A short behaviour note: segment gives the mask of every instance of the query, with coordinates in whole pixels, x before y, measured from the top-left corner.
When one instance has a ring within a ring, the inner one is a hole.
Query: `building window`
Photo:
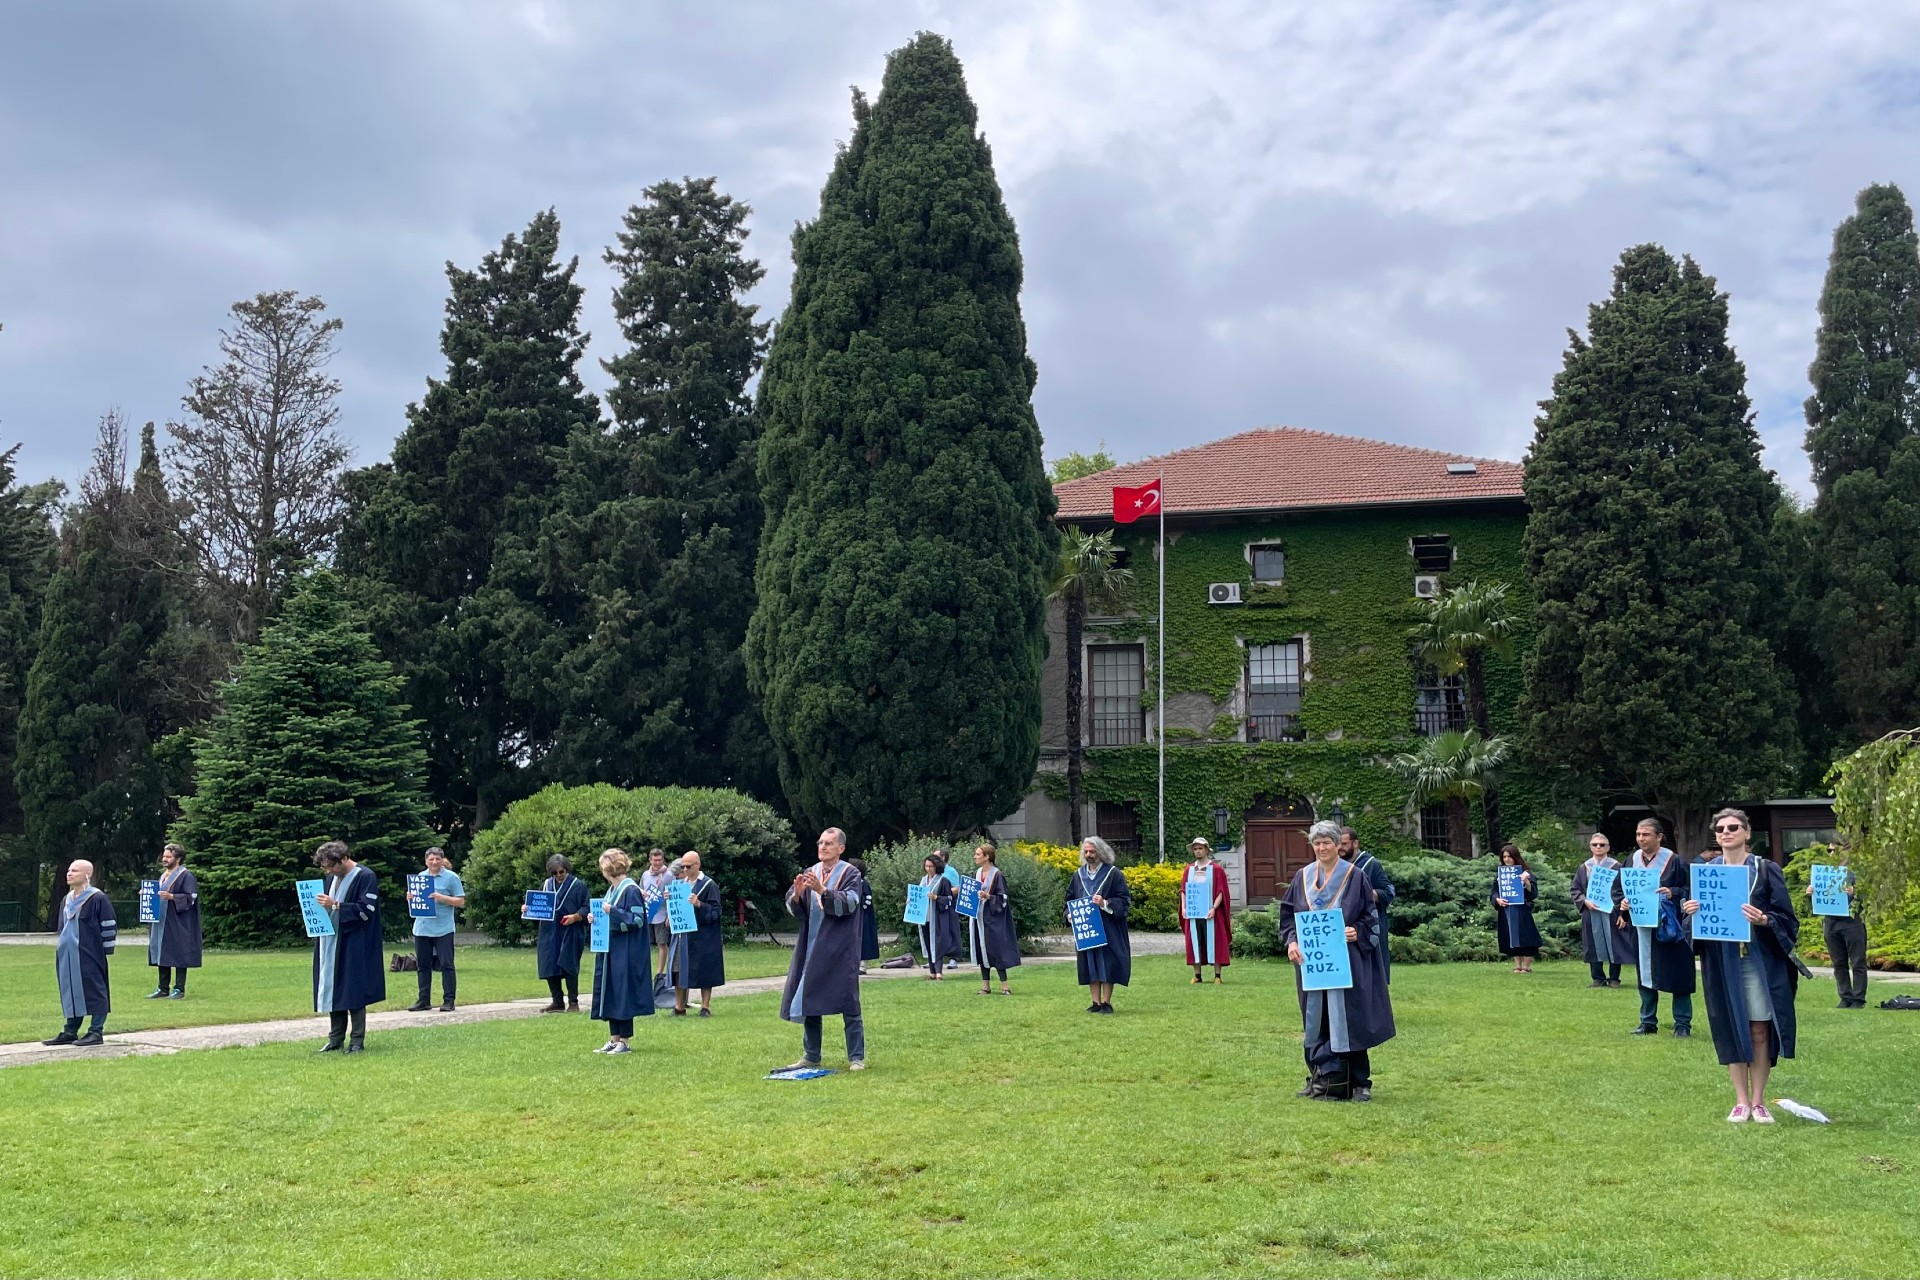
[[[1435,803],[1422,808],[1419,815],[1420,839],[1422,847],[1439,852],[1451,853],[1451,835],[1447,804]]]
[[[1138,853],[1140,846],[1138,831],[1137,808],[1134,803],[1097,802],[1095,806],[1095,834],[1112,846],[1116,852]]]
[[[1247,741],[1298,741],[1303,737],[1298,720],[1302,691],[1303,643],[1297,640],[1274,644],[1248,646],[1247,662]]]
[[[1411,540],[1411,553],[1416,563],[1416,571],[1425,574],[1439,574],[1448,572],[1453,565],[1454,553],[1451,537],[1447,535],[1414,536]]]
[[[1428,670],[1416,675],[1415,731],[1423,737],[1433,737],[1450,730],[1463,730],[1467,724],[1462,676],[1440,676]]]
[[[1819,829],[1787,828],[1782,831],[1782,852],[1789,855],[1807,848],[1816,843],[1830,848],[1839,840],[1839,832],[1833,828]]]
[[[1277,584],[1283,582],[1285,577],[1285,554],[1282,546],[1271,544],[1251,545],[1248,550],[1251,563],[1252,582]]]
[[[1091,745],[1098,747],[1132,745],[1144,740],[1144,710],[1141,704],[1144,666],[1144,647],[1139,645],[1098,645],[1089,647]]]

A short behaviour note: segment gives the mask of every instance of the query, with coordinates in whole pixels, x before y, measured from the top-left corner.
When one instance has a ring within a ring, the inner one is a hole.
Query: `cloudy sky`
[[[1865,183],[1892,180],[1920,198],[1920,3],[1908,0],[1669,4],[1666,0],[1276,0],[1222,1],[754,0],[707,6],[585,0],[350,0],[330,5],[69,0],[7,5],[0,91],[0,448],[22,441],[22,478],[76,477],[101,412],[165,421],[213,347],[228,304],[266,289],[319,293],[346,323],[335,368],[358,461],[383,459],[438,358],[445,261],[469,265],[541,207],[556,207],[589,291],[583,322],[603,358],[616,338],[600,254],[641,189],[660,178],[710,174],[756,210],[751,248],[771,268],[758,300],[775,317],[788,292],[787,234],[816,208],[818,189],[849,126],[848,85],[877,88],[886,52],[926,28],[956,42],[1024,245],[1029,329],[1048,456],[1105,442],[1124,460],[1276,422],[1517,459],[1565,345],[1624,247],[1651,239],[1695,256],[1727,291],[1771,467],[1804,492],[1801,407],[1830,232]]]

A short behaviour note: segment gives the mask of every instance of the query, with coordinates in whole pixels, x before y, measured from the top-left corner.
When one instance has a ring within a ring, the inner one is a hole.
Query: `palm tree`
[[[1493,775],[1509,756],[1509,743],[1500,737],[1482,738],[1477,729],[1450,730],[1424,740],[1417,751],[1394,756],[1390,768],[1412,788],[1412,802],[1417,809],[1439,799],[1447,803],[1450,851],[1463,858],[1472,854],[1469,802],[1476,797],[1485,798],[1491,791]]]
[[[1516,622],[1508,601],[1508,588],[1504,583],[1471,581],[1423,604],[1423,619],[1408,632],[1417,656],[1442,676],[1461,676],[1470,723],[1483,741],[1495,741],[1486,691],[1485,662],[1488,655],[1511,656]],[[1498,850],[1500,843],[1497,788],[1489,778],[1482,799],[1489,849]]]
[[[1133,571],[1119,566],[1112,530],[1091,534],[1075,526],[1067,527],[1049,596],[1062,602],[1065,615],[1067,674],[1066,678],[1067,770],[1072,843],[1077,846],[1082,841],[1082,779],[1085,759],[1082,735],[1084,688],[1082,656],[1084,624],[1089,604],[1106,604],[1118,599],[1132,583]]]

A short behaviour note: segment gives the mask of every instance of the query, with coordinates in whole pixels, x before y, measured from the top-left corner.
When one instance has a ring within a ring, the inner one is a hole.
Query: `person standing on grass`
[[[344,841],[329,841],[319,846],[312,858],[326,880],[317,900],[334,920],[334,934],[316,938],[313,968],[315,1011],[330,1015],[330,1032],[320,1052],[358,1053],[364,1050],[367,1006],[386,1000],[383,940],[377,877],[371,869],[356,863]]]
[[[1675,1038],[1691,1038],[1692,996],[1696,983],[1696,969],[1691,941],[1683,935],[1665,942],[1659,939],[1659,926],[1633,927],[1630,915],[1625,918],[1636,944],[1636,970],[1640,999],[1639,1023],[1631,1035],[1657,1035],[1657,1016],[1659,992],[1669,992]],[[1663,829],[1657,818],[1649,817],[1637,823],[1632,866],[1637,869],[1649,869],[1657,872],[1656,906],[1662,915],[1670,904],[1676,907],[1687,895],[1690,874],[1681,859],[1663,845]]]
[[[592,1052],[613,1055],[629,1053],[635,1018],[653,1015],[655,1008],[647,942],[648,904],[639,886],[630,878],[631,858],[624,850],[608,849],[599,858],[599,867],[609,886],[602,899],[609,924],[609,951],[595,954],[595,978],[590,1017],[609,1024],[609,1042]]]
[[[1619,926],[1618,912],[1623,902],[1617,874],[1621,864],[1610,855],[1610,839],[1597,831],[1589,839],[1590,858],[1577,868],[1569,891],[1580,917],[1582,953],[1590,968],[1590,988],[1620,987],[1619,976],[1622,964],[1633,962],[1633,944]],[[1616,874],[1609,896],[1611,906],[1605,911],[1595,909],[1587,900],[1587,890],[1593,870],[1610,867]]]
[[[867,894],[865,882],[844,857],[847,837],[839,828],[828,828],[817,838],[817,864],[797,874],[785,898],[786,910],[797,921],[797,937],[778,1012],[783,1021],[802,1023],[804,1056],[785,1070],[815,1069],[821,1061],[824,1016],[842,1016],[850,1071],[866,1070],[866,1048],[858,978],[861,943],[861,905]]]
[[[1541,940],[1534,917],[1534,904],[1538,889],[1521,852],[1515,844],[1507,843],[1501,848],[1500,865],[1519,869],[1524,893],[1520,900],[1500,897],[1498,876],[1491,899],[1495,907],[1497,945],[1501,953],[1514,958],[1514,973],[1530,973],[1541,946]]]
[[[1796,1038],[1795,999],[1798,975],[1789,959],[1797,944],[1799,923],[1779,867],[1751,853],[1751,828],[1745,812],[1729,808],[1714,814],[1713,831],[1721,851],[1707,862],[1747,869],[1750,888],[1741,912],[1752,925],[1751,942],[1695,941],[1701,963],[1704,1000],[1718,1060],[1727,1067],[1736,1099],[1728,1122],[1774,1123],[1764,1098],[1769,1071],[1781,1056],[1794,1057]],[[1691,921],[1701,903],[1687,898],[1680,909]]]
[[[991,994],[991,971],[998,970],[1002,995],[1012,995],[1008,982],[1008,970],[1021,965],[1016,926],[1011,911],[1007,879],[997,866],[997,849],[990,843],[980,843],[974,851],[975,877],[980,887],[978,916],[969,923],[968,937],[970,958],[979,968],[982,985],[979,994]]]
[[[1188,884],[1202,883],[1209,906],[1204,917],[1182,919],[1187,964],[1193,968],[1192,984],[1201,984],[1203,965],[1212,965],[1215,985],[1222,983],[1222,969],[1231,964],[1231,932],[1229,888],[1225,870],[1214,860],[1210,842],[1197,835],[1189,844],[1190,862],[1183,873],[1181,898],[1183,915]]]
[[[876,913],[874,909],[870,883],[867,878],[866,864],[860,859],[848,859],[849,863],[860,876],[865,890],[861,906],[861,942],[859,975],[866,976],[868,962],[876,961],[881,957]]]
[[[1089,836],[1081,844],[1082,865],[1069,880],[1065,896],[1068,903],[1087,898],[1101,914],[1106,937],[1105,945],[1075,952],[1078,983],[1090,989],[1089,1013],[1111,1015],[1114,987],[1130,985],[1131,949],[1128,921],[1131,904],[1130,888],[1123,871],[1115,866],[1115,852],[1104,839]]]
[[[1378,937],[1376,893],[1355,865],[1339,858],[1340,827],[1322,820],[1308,829],[1315,860],[1295,874],[1280,902],[1279,936],[1294,967],[1304,1032],[1307,1085],[1296,1095],[1327,1100],[1371,1101],[1370,1050],[1395,1036],[1395,1027]],[[1303,954],[1298,942],[1297,917],[1301,912],[1336,907],[1342,912],[1352,981],[1350,989],[1307,992],[1302,977]]]
[[[589,895],[584,881],[573,874],[570,859],[556,852],[546,862],[547,877],[542,890],[554,894],[554,920],[539,922],[537,932],[537,976],[548,983],[552,1001],[542,1012],[579,1011],[578,989],[581,958],[588,944]]]
[[[647,929],[654,949],[653,968],[656,995],[665,993],[669,964],[669,951],[672,940],[666,905],[668,887],[674,877],[667,864],[664,849],[652,848],[648,855],[648,865],[638,880],[646,906]]]
[[[432,975],[436,968],[441,971],[443,1000],[439,1011],[454,1012],[457,983],[454,940],[456,908],[463,908],[466,902],[463,883],[453,871],[443,849],[434,846],[425,854],[425,873],[428,877],[429,899],[436,905],[433,916],[414,918],[412,922],[417,965],[418,996],[409,1011],[425,1011],[431,1007]]]
[[[684,1016],[688,1013],[690,989],[700,990],[700,1017],[711,1017],[712,988],[724,985],[724,943],[721,923],[723,904],[717,884],[703,874],[700,853],[689,850],[673,865],[676,876],[688,883],[697,926],[695,933],[675,935],[670,949],[671,955],[672,986],[675,992],[674,1016]]]
[[[162,873],[158,882],[156,919],[149,927],[148,964],[158,970],[157,987],[147,998],[185,999],[187,969],[201,967],[203,960],[202,929],[196,876],[184,866],[184,847],[168,842],[161,852]]]
[[[927,980],[942,981],[947,956],[956,949],[956,898],[954,887],[945,874],[948,869],[945,850],[937,850],[923,861],[923,875],[919,883],[927,890],[928,908],[926,923],[916,926],[918,949],[928,968]]]
[[[74,860],[67,869],[66,878],[69,888],[59,907],[60,927],[55,946],[56,978],[65,1023],[62,1031],[42,1044],[51,1047],[66,1046],[91,1047],[103,1044],[103,1026],[111,1007],[108,962],[117,941],[117,923],[112,902],[92,882],[94,867],[88,860]],[[92,1019],[85,1036],[79,1034],[83,1018]]]
[[[1820,916],[1823,940],[1830,959],[1839,999],[1839,1008],[1865,1008],[1867,989],[1867,937],[1856,889],[1855,877],[1850,867],[1850,852],[1845,845],[1836,844],[1832,849],[1839,854],[1839,865],[1848,868],[1842,887],[1849,901],[1849,914],[1845,916]],[[1810,883],[1805,893],[1811,898],[1813,889]]]
[[[950,947],[945,957],[950,964],[958,965],[966,954],[967,942],[963,935],[967,932],[959,923],[960,918],[956,915],[953,921]],[[955,894],[955,906],[957,912],[957,897],[963,874],[944,850],[939,852],[945,864],[942,874]]]
[[[1355,832],[1351,827],[1342,826],[1340,845],[1340,856],[1351,863],[1365,875],[1375,894],[1378,921],[1376,929],[1378,949],[1389,984],[1391,979],[1390,927],[1390,905],[1398,895],[1384,864],[1370,853],[1360,848]]]

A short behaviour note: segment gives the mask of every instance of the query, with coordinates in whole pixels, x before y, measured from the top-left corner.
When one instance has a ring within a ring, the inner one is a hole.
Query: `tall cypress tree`
[[[1015,809],[1031,781],[1038,750],[1044,602],[1057,542],[1031,397],[1036,376],[1019,307],[1021,253],[957,59],[947,40],[925,33],[892,55],[873,106],[854,95],[855,128],[823,190],[819,217],[795,230],[793,293],[773,342],[758,394],[764,431],[758,470],[765,510],[747,652],[749,681],[760,698],[786,793],[799,819],[845,826],[855,838],[978,827]]]
[[[334,574],[320,571],[298,584],[283,609],[245,656],[197,755],[197,787],[172,835],[190,850],[202,882],[207,939],[220,945],[249,947],[297,940],[292,881],[312,874],[309,857],[319,842],[344,839],[398,897],[397,877],[413,869],[433,837],[425,822],[425,752],[402,696],[402,682],[382,656]]]
[[[1762,465],[1741,363],[1727,342],[1727,299],[1690,258],[1678,264],[1659,246],[1641,245],[1621,256],[1609,299],[1591,308],[1587,338],[1574,334],[1528,456],[1525,485],[1530,514],[1523,547],[1537,602],[1537,636],[1521,711],[1530,749],[1545,767],[1571,772],[1587,788],[1641,799],[1671,817],[1684,849],[1703,848],[1711,804],[1767,788],[1790,768],[1794,744],[1791,692],[1769,644],[1778,586],[1767,543],[1779,487]]]
[[[378,643],[407,679],[407,699],[425,722],[436,827],[478,829],[524,789],[528,761],[546,753],[559,704],[539,676],[561,653],[528,641],[540,635],[538,602],[523,594],[534,577],[520,567],[496,580],[495,568],[501,546],[532,547],[550,506],[558,468],[571,435],[598,424],[598,400],[584,389],[576,369],[587,339],[578,326],[577,259],[559,263],[559,219],[549,210],[484,258],[476,272],[447,265],[450,290],[441,344],[449,369],[408,412],[408,425],[395,445],[391,462],[348,474],[349,518],[341,539],[340,563],[357,598],[365,602]]]
[[[1817,680],[1831,683],[1845,734],[1859,741],[1920,722],[1920,250],[1911,209],[1897,186],[1875,184],[1858,193],[1855,214],[1838,226],[1820,304],[1821,321],[1815,359],[1809,371],[1814,393],[1806,402],[1806,442],[1818,493],[1814,511],[1815,638],[1822,660]]]
[[[22,820],[14,778],[16,738],[28,674],[36,652],[42,602],[54,565],[55,540],[41,492],[15,484],[14,460],[18,451],[17,445],[0,453],[0,835],[20,833]]]

